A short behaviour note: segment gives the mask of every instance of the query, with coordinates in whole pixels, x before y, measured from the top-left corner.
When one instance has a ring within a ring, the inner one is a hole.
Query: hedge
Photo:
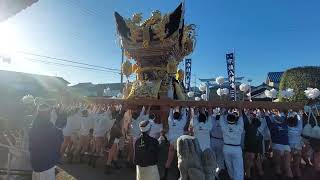
[[[307,102],[307,98],[305,96],[304,92],[308,87],[320,89],[320,66],[306,66],[304,67],[298,67],[290,69],[284,72],[281,79],[279,87],[280,92],[285,89],[290,88],[294,89],[295,94],[291,99],[287,100],[279,96],[280,102],[288,101],[293,102]]]

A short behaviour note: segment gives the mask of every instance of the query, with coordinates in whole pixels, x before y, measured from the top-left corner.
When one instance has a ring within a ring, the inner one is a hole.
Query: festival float
[[[303,103],[284,103],[262,102],[227,101],[217,100],[192,100],[188,100],[188,93],[185,89],[183,84],[184,74],[183,70],[178,69],[178,64],[182,62],[185,57],[189,55],[194,51],[196,39],[196,26],[193,24],[186,24],[184,20],[184,5],[181,3],[172,13],[162,14],[159,10],[153,11],[148,19],[142,20],[142,13],[136,13],[130,18],[123,17],[117,12],[114,13],[118,38],[126,59],[121,68],[123,74],[127,77],[127,81],[123,87],[123,91],[120,98],[109,99],[101,97],[95,98],[90,98],[96,103],[101,103],[105,104],[116,103],[126,104],[135,106],[146,105],[151,105],[159,111],[164,124],[166,124],[168,111],[169,106],[202,106],[225,107],[236,107],[257,108],[259,107],[285,109],[299,109],[303,108]],[[131,75],[136,77],[134,81],[128,82]]]
[[[122,64],[122,71],[127,77],[134,73],[137,79],[131,83],[127,82],[123,94],[123,99],[167,99],[186,100],[186,95],[183,83],[183,70],[177,70],[178,64],[188,55],[194,50],[195,40],[195,26],[192,24],[185,24],[183,8],[181,3],[172,13],[163,15],[157,10],[152,12],[151,17],[143,21],[141,13],[136,13],[130,18],[124,18],[115,11],[115,16],[118,33],[122,47],[128,60]],[[130,59],[134,62],[132,65]]]

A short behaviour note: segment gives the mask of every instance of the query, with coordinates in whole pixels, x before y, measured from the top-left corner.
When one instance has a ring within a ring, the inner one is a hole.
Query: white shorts
[[[290,145],[291,150],[302,150],[302,145],[303,147],[302,141],[301,143],[297,143],[291,144]]]
[[[63,135],[66,136],[71,136],[72,134],[72,130],[68,128],[64,128],[63,131]]]
[[[170,139],[170,144],[173,145],[175,151],[176,149],[177,151],[177,139],[172,139],[171,141]]]
[[[120,140],[119,138],[115,138],[113,143],[116,144],[118,144]]]
[[[55,174],[55,167],[53,167],[45,171],[41,172],[33,172],[32,175],[32,180],[54,180],[56,179]]]
[[[103,131],[94,131],[93,136],[96,137],[104,137],[105,136],[105,132]]]
[[[280,152],[282,156],[283,155],[285,151],[290,152],[291,152],[290,146],[289,145],[275,144],[273,143],[272,145],[272,149],[275,150],[281,151]]]

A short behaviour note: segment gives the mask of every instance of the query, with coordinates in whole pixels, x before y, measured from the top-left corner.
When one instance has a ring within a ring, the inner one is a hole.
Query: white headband
[[[148,121],[143,121],[142,122],[141,121],[139,125],[140,129],[141,132],[146,132],[150,130],[151,126],[151,123]],[[146,122],[147,124],[147,125],[143,127],[142,124],[143,126]]]

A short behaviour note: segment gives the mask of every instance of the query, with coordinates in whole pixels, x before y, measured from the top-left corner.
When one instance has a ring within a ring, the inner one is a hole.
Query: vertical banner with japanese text
[[[191,59],[185,59],[185,88],[187,91],[188,92],[192,89],[190,89],[191,87]]]
[[[227,69],[228,75],[228,79],[230,87],[229,88],[229,94],[232,101],[236,101],[236,91],[235,74],[235,60],[234,53],[230,53],[226,54]]]

